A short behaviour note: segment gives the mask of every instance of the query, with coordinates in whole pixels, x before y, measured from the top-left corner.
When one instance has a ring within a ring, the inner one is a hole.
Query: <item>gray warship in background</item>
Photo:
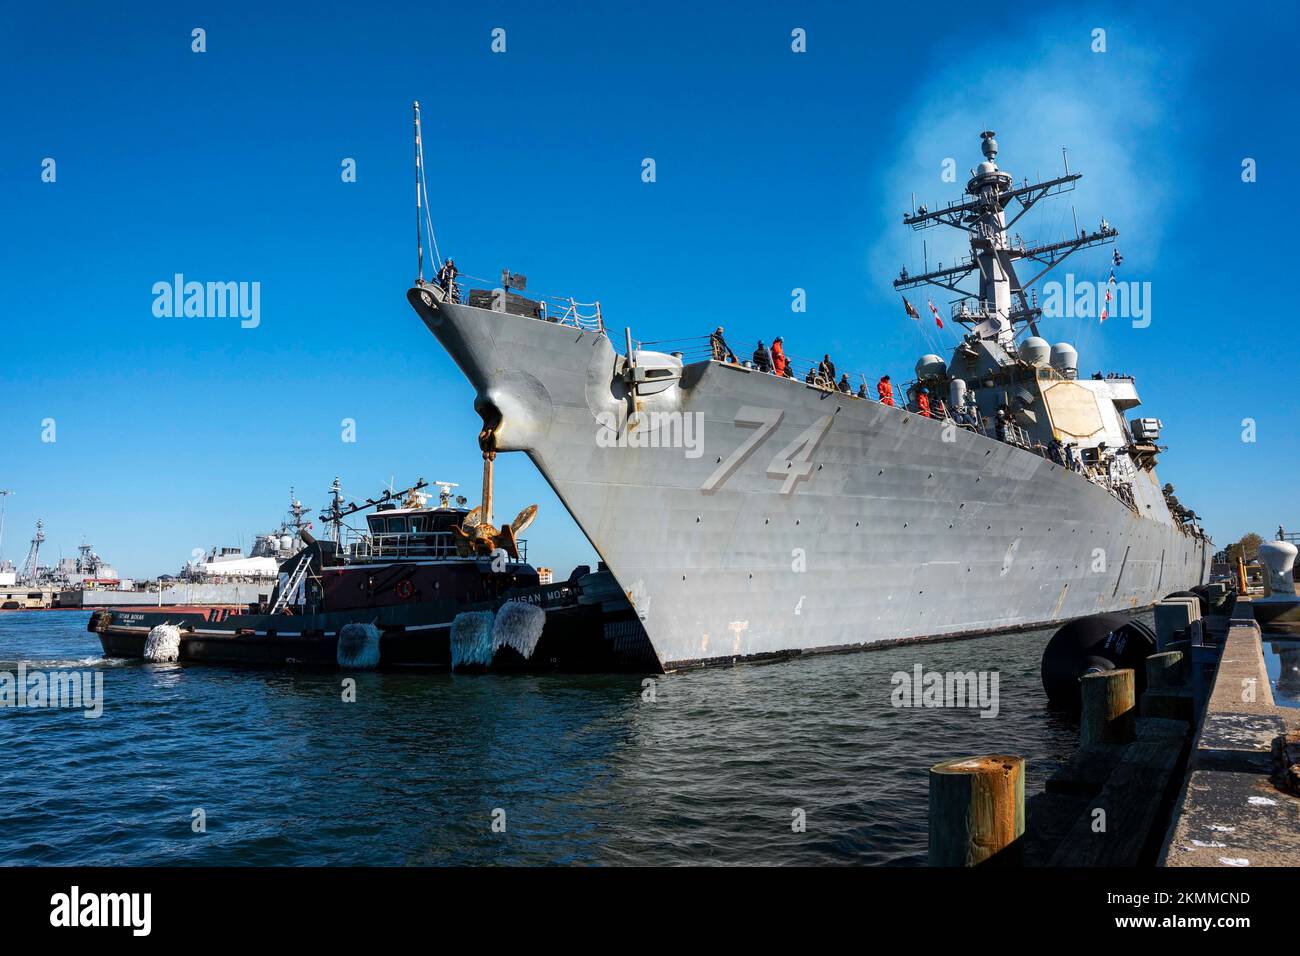
[[[1039,199],[1072,188],[1079,174],[1019,187],[997,166],[994,133],[984,133],[983,153],[961,200],[932,212],[921,207],[903,217],[915,229],[943,223],[970,232],[971,256],[954,267],[898,279],[897,289],[930,283],[957,292],[951,315],[966,331],[949,360],[925,355],[900,407],[842,393],[820,381],[777,377],[741,361],[637,347],[628,331],[612,342],[597,303],[526,297],[523,278],[504,272],[499,287],[474,289],[446,270],[436,284],[418,278],[407,299],[470,381],[484,426],[479,438],[487,466],[499,451],[523,451],[531,458],[625,590],[663,669],[1039,626],[1099,612],[1142,607],[1207,580],[1213,548],[1190,512],[1156,478],[1158,419],[1125,420],[1140,400],[1130,377],[1079,379],[1075,349],[1038,337],[1039,310],[1026,290],[1074,250],[1115,240],[1111,226],[1034,249],[1007,240],[1008,206],[1016,202],[1012,223]],[[912,411],[920,388],[948,401],[934,419]],[[1021,284],[1014,263],[1029,258],[1043,267],[1032,281]],[[978,293],[967,295],[957,284],[965,276],[978,276]]]

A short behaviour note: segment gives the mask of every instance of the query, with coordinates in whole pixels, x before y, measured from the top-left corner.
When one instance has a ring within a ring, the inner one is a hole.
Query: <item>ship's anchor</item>
[[[517,538],[535,520],[538,505],[531,505],[522,510],[511,523],[498,529],[492,523],[494,464],[497,451],[497,430],[502,419],[498,410],[483,411],[484,425],[478,436],[483,458],[482,503],[470,511],[459,526],[454,528],[458,552],[463,556],[481,555],[489,556],[499,549],[504,550],[512,559],[519,560]]]

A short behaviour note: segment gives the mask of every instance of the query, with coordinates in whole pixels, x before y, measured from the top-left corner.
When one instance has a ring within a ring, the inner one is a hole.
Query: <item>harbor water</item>
[[[1293,634],[1272,634],[1264,632],[1262,644],[1266,671],[1271,685],[1275,704],[1279,706],[1300,707],[1300,638]]]
[[[0,711],[0,736],[8,768],[0,778],[0,863],[81,865],[466,864],[683,864],[922,865],[927,849],[927,769],[940,760],[981,752],[1021,753],[1028,759],[1027,793],[1033,793],[1078,743],[1072,719],[1048,709],[1039,683],[1039,661],[1049,630],[658,676],[649,686],[642,676],[356,674],[355,702],[344,702],[345,674],[103,660],[82,611],[0,613],[0,672],[81,670],[102,674],[102,716],[87,719],[82,710],[8,706]],[[894,675],[919,665],[926,671],[997,673],[997,716],[983,718],[978,707],[894,707]]]

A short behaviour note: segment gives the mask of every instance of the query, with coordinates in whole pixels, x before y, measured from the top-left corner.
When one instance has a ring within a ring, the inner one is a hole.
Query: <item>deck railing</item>
[[[531,293],[526,289],[506,289],[499,280],[494,280],[458,272],[456,277],[447,290],[453,303],[468,304],[473,293],[487,293],[496,308],[512,313],[510,295],[538,304],[540,311],[539,319],[588,331],[605,332],[600,301],[580,302],[573,298],[544,293]]]
[[[661,340],[637,341],[632,344],[637,350],[650,349],[679,356],[685,365],[712,360],[756,370],[752,348],[738,350],[729,345],[715,347],[710,335]],[[821,369],[821,360],[786,352],[785,356],[789,372],[784,377],[831,391],[835,391],[839,381],[830,382]],[[848,394],[856,394],[859,386],[866,385],[870,399],[877,399],[876,385],[859,372],[853,372],[850,378],[852,391]],[[895,402],[902,404],[902,393],[895,388]],[[764,343],[768,350],[768,360],[771,361],[770,343]],[[837,376],[846,370],[836,369]]]
[[[977,321],[987,315],[991,315],[997,313],[997,306],[995,302],[987,300],[982,300],[977,297],[966,297],[953,302],[950,309],[950,316],[954,321],[963,322]]]
[[[445,560],[460,557],[455,536],[450,532],[418,532],[396,533],[368,534],[354,533],[345,540],[343,547],[344,558],[350,562],[366,562],[396,560]],[[517,541],[521,561],[527,561],[527,540]]]

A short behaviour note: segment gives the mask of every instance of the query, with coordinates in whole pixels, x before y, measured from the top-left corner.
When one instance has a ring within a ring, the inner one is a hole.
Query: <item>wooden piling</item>
[[[1088,674],[1080,678],[1082,708],[1080,726],[1080,746],[1126,744],[1134,739],[1136,708],[1134,671],[1130,667]]]
[[[1149,656],[1145,661],[1146,687],[1139,701],[1139,710],[1142,717],[1180,720],[1190,722],[1194,719],[1193,697],[1191,688],[1187,686],[1187,653],[1171,650]]]
[[[1176,689],[1182,686],[1184,681],[1183,655],[1175,650],[1149,655],[1146,659],[1146,686],[1149,691],[1159,691]]]
[[[979,865],[1008,848],[1023,836],[1025,828],[1024,758],[1012,755],[984,755],[946,761],[932,766],[929,776],[929,848],[928,861],[930,866],[965,867]]]

